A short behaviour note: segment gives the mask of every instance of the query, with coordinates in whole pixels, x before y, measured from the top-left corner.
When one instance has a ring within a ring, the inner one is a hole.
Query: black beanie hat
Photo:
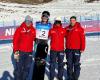
[[[46,15],[50,16],[50,13],[48,11],[44,11],[43,10],[42,15]]]
[[[61,21],[57,20],[55,20],[54,25],[58,24],[62,24]]]
[[[47,11],[43,11],[42,13],[42,17],[44,17],[48,19],[49,21],[50,13]]]

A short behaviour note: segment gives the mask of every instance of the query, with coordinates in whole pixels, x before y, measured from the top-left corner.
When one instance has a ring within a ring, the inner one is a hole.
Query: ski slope
[[[69,18],[69,17],[73,15],[80,16],[86,16],[100,14],[100,2],[90,3],[88,4],[86,3],[82,0],[52,0],[54,1],[45,4],[33,5],[22,4],[10,3],[4,3],[0,2],[0,25],[2,21],[11,22],[14,20],[16,20],[19,22],[16,24],[20,24],[24,19],[26,15],[29,15],[33,17],[34,22],[39,20],[40,18],[41,20],[41,12],[45,10],[47,10],[51,13],[51,17],[50,19],[52,22],[53,18],[54,18],[58,16],[65,16]],[[81,67],[82,67],[80,78],[79,80],[100,80],[100,49],[100,38],[98,37],[94,38],[95,37],[91,38],[87,38],[87,41],[86,50],[82,55],[81,61],[82,63]],[[12,43],[8,44],[0,44],[0,80],[13,80],[13,67],[12,50]],[[47,65],[46,70],[45,80],[48,80],[48,76],[49,72],[48,66]],[[66,72],[66,67],[65,65],[65,71],[64,78],[65,80]],[[47,63],[48,65],[50,64],[48,63]]]
[[[82,70],[81,68],[81,74],[79,80],[100,80],[100,54],[99,54],[100,52],[99,47],[100,49],[100,45],[97,44],[100,44],[100,38],[95,38],[95,40],[92,38],[87,38],[86,43],[87,43],[85,52],[83,54],[82,52],[81,61],[82,64],[81,65]],[[14,68],[13,65],[14,67],[13,63],[14,65],[12,54],[12,43],[8,43],[10,44],[1,44],[0,47],[0,80],[13,80],[13,70]],[[45,79],[43,80],[49,80],[49,63],[47,62],[46,70],[45,75]],[[66,74],[66,66],[65,64],[64,76],[64,80],[66,80],[67,76],[66,78],[67,75]],[[54,79],[56,80],[56,78]],[[57,70],[56,71],[57,73]]]
[[[80,15],[82,16],[86,15],[84,16],[93,15],[100,14],[100,2],[90,3],[89,4],[84,2],[84,0],[54,0],[50,2],[45,4],[43,3],[44,4],[34,5],[23,4],[11,3],[4,3],[0,2],[0,21],[9,21],[7,22],[14,20],[23,21],[26,15],[30,15],[32,16],[34,21],[36,21],[40,19],[41,13],[42,12],[45,10],[46,10],[50,11],[51,15],[51,19],[50,17],[51,21],[52,21],[54,17],[60,16],[64,16],[69,17],[73,15],[80,16]]]

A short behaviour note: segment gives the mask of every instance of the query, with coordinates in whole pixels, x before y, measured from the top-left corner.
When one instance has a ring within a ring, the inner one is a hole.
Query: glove
[[[46,62],[45,59],[41,59],[41,64],[44,65],[45,65]]]
[[[19,62],[19,51],[16,51],[14,54],[14,59],[18,61],[16,62]]]

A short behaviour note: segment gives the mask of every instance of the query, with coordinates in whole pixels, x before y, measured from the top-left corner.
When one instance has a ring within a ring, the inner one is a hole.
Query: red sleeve
[[[48,36],[49,38],[51,35],[52,30],[50,28]]]
[[[34,33],[33,37],[36,38],[36,30],[33,26],[33,31]]]
[[[67,38],[68,32],[67,31],[68,27],[66,27],[65,30],[65,38]]]
[[[86,45],[85,39],[85,35],[83,27],[81,30],[81,34],[80,32],[81,36],[81,51],[84,51],[85,49],[85,43]]]
[[[36,38],[36,29],[34,29],[34,38]]]
[[[14,52],[20,49],[19,48],[18,45],[19,47],[20,36],[20,28],[17,28],[14,34],[13,39],[13,50]]]
[[[64,33],[66,38],[66,28],[64,28]]]

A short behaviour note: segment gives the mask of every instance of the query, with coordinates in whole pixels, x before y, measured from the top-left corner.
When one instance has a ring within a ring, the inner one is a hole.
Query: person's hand
[[[46,63],[45,59],[41,59],[41,63],[44,65]]]
[[[80,52],[82,53],[85,52],[81,50]]]
[[[16,51],[14,54],[14,59],[18,61],[19,61],[19,51]]]

